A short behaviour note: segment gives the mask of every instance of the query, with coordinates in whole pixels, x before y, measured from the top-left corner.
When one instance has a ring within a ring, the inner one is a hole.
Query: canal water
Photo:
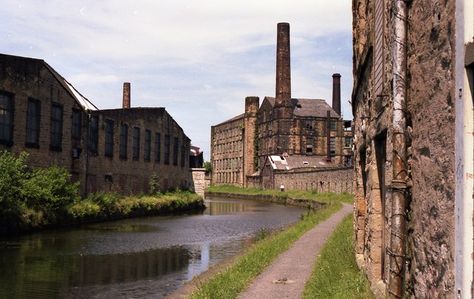
[[[47,231],[19,237],[0,240],[0,298],[161,298],[177,289],[184,283],[213,265],[236,254],[251,243],[251,239],[263,231],[276,229],[297,221],[304,209],[254,201],[212,199],[206,201],[206,210],[198,214],[131,219],[97,224],[85,225],[79,228]]]

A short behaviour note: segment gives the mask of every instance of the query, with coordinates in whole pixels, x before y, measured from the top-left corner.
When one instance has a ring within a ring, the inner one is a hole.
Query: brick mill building
[[[354,122],[355,206],[355,235],[357,262],[365,270],[377,298],[473,298],[473,272],[473,127],[474,45],[474,5],[472,1],[453,1],[353,0],[354,84],[352,99]]]
[[[69,170],[74,181],[80,181],[82,194],[98,191],[113,191],[127,194],[147,192],[151,179],[162,190],[191,187],[191,174],[189,168],[190,139],[185,135],[182,129],[164,108],[130,107],[130,83],[124,83],[123,107],[119,109],[100,110],[77,91],[74,87],[43,60],[0,54],[0,150],[7,150],[16,153],[24,151],[29,153],[28,164],[33,167],[61,166]]]
[[[240,186],[256,186],[270,188],[276,187],[274,178],[270,180],[262,176],[262,170],[266,164],[270,163],[270,156],[277,156],[284,160],[288,157],[296,156],[305,157],[306,164],[301,163],[293,165],[294,168],[308,168],[309,161],[317,158],[334,167],[339,167],[351,164],[352,154],[351,148],[352,144],[351,122],[344,122],[341,117],[340,74],[333,74],[333,107],[329,106],[324,99],[313,99],[291,98],[290,50],[289,23],[279,23],[277,35],[276,70],[276,97],[265,97],[261,105],[258,97],[246,97],[245,102],[245,109],[244,113],[211,127],[211,160],[213,169],[212,184],[232,184]]]

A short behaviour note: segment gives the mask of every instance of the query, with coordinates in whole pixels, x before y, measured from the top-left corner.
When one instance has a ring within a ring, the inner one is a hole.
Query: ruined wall
[[[454,85],[455,1],[433,1],[421,0],[413,3],[409,9],[408,48],[408,73],[409,77],[408,94],[408,110],[411,117],[412,158],[410,162],[413,180],[412,197],[410,217],[410,230],[409,245],[411,261],[410,275],[413,282],[413,296],[417,298],[430,298],[453,297],[454,293],[454,154],[455,135],[454,104],[456,96],[456,89]]]
[[[204,168],[191,168],[193,186],[192,187],[192,191],[193,191],[204,198],[204,194],[205,190],[209,187],[210,180],[206,179],[205,170]]]

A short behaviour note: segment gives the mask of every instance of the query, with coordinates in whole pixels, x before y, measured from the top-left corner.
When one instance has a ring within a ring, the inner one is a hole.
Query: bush
[[[68,208],[68,213],[75,219],[85,219],[90,218],[92,219],[97,217],[101,211],[101,207],[95,202],[89,199],[85,199],[85,200],[80,201],[72,205]]]
[[[28,155],[25,153],[20,154],[18,158],[9,152],[5,151],[0,152],[0,205],[0,218],[5,219],[19,216],[21,208],[24,202],[23,198],[20,196],[26,177],[26,160]]]

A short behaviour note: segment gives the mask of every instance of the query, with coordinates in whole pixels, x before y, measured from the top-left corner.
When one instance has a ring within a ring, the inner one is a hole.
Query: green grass
[[[206,191],[209,193],[227,193],[234,194],[257,195],[268,195],[278,197],[298,199],[308,199],[326,203],[334,201],[341,201],[347,203],[352,204],[353,200],[353,196],[351,194],[347,193],[338,194],[334,193],[318,193],[314,191],[304,191],[298,190],[282,191],[274,189],[243,188],[231,185],[211,185]]]
[[[230,266],[199,286],[198,290],[191,294],[191,298],[234,298],[251,283],[252,280],[258,275],[281,253],[285,251],[298,239],[307,231],[322,221],[328,218],[335,212],[341,208],[341,202],[333,200],[321,209],[311,212],[304,216],[300,222],[285,230],[272,234],[257,242],[252,246]]]
[[[352,298],[358,298],[365,299],[374,297],[370,290],[368,282],[364,275],[357,266],[355,259],[355,254],[353,244],[352,216],[347,216],[330,237],[321,252],[320,256],[317,261],[312,275],[310,279],[306,284],[303,298],[341,298],[345,299]]]

